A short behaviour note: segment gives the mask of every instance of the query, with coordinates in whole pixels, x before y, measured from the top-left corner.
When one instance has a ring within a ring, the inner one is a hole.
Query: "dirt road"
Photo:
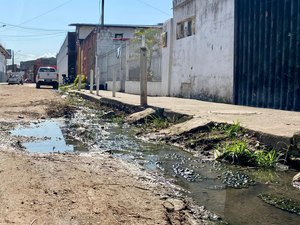
[[[16,139],[9,136],[9,129],[17,124],[47,117],[47,108],[53,104],[63,104],[61,96],[56,92],[50,89],[36,89],[31,85],[17,86],[0,85],[0,200],[1,204],[0,211],[0,225],[17,224],[54,225],[68,225],[99,224],[107,225],[114,224],[206,224],[205,220],[201,222],[194,219],[195,215],[191,214],[189,208],[183,201],[176,199],[169,194],[170,188],[160,183],[152,176],[134,165],[129,164],[113,158],[109,155],[101,154],[91,155],[55,154],[47,155],[29,154],[17,148]]]

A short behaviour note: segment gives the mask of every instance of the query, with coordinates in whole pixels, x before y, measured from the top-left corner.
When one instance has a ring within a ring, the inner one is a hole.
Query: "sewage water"
[[[132,134],[130,128],[111,127],[109,131],[111,139],[107,139],[108,142],[119,143],[114,145],[113,155],[132,162],[136,162],[148,169],[163,174],[166,178],[171,180],[185,190],[182,194],[191,197],[198,205],[202,205],[224,218],[229,224],[236,225],[283,225],[281,224],[291,225],[300,224],[300,216],[278,209],[263,202],[258,196],[260,193],[270,193],[285,197],[300,202],[300,198],[299,191],[292,187],[291,180],[297,171],[290,171],[280,172],[268,170],[260,170],[226,165],[219,163],[201,160],[186,152],[176,147],[160,143],[146,143],[135,138]],[[255,185],[245,188],[236,189],[228,187],[223,183],[224,173],[228,171],[237,172],[247,175],[256,181]]]
[[[140,164],[146,169],[159,174],[170,180],[183,188],[182,194],[190,197],[199,205],[204,205],[208,209],[224,218],[229,224],[236,225],[252,225],[256,224],[265,225],[291,225],[300,224],[300,216],[278,209],[263,202],[258,196],[260,193],[270,193],[300,201],[299,191],[292,187],[290,183],[296,172],[292,171],[281,172],[242,168],[234,166],[230,166],[215,162],[204,161],[194,157],[190,154],[178,148],[161,143],[150,143],[137,139],[134,135],[133,129],[125,125],[120,126],[116,124],[104,122],[98,119],[96,115],[91,112],[86,112],[93,116],[88,117],[78,115],[69,120],[65,124],[54,121],[47,121],[24,128],[19,127],[11,133],[14,135],[46,137],[51,137],[51,139],[35,143],[24,143],[24,146],[30,151],[49,152],[53,151],[53,147],[61,152],[66,151],[80,150],[93,152],[94,151],[110,151],[112,155],[127,161]],[[223,181],[224,173],[229,171],[234,173],[237,172],[245,174],[257,182],[248,188],[234,189],[226,186]],[[88,150],[85,145],[79,145],[82,136],[88,136],[93,138],[93,142],[89,144]],[[86,128],[82,134],[78,135],[78,124]],[[64,136],[70,141],[75,145],[73,146],[66,143]]]
[[[19,136],[26,137],[30,139],[32,137],[36,139],[35,141],[29,141],[21,144],[30,152],[48,153],[53,152],[70,152],[74,151],[74,146],[67,144],[64,137],[60,126],[63,126],[63,121],[55,120],[48,120],[44,121],[33,123],[26,127],[19,126],[10,132],[14,136]]]

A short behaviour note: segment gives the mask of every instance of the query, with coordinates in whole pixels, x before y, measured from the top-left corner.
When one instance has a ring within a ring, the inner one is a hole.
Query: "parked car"
[[[38,70],[36,78],[36,88],[40,88],[41,85],[52,86],[54,90],[55,89],[58,89],[59,83],[59,76],[55,68],[53,67],[40,67]]]
[[[19,86],[19,84],[23,85],[23,76],[18,74],[14,74],[10,75],[10,76],[7,81],[8,83],[8,85],[13,84],[18,84]]]

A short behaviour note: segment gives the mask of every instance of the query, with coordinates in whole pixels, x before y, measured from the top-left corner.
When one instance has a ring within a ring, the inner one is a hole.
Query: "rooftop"
[[[0,43],[0,53],[2,54],[8,59],[12,56],[10,54]]]

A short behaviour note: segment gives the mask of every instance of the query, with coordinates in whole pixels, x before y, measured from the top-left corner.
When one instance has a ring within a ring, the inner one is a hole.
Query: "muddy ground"
[[[199,212],[196,207],[191,210],[190,204],[185,200],[176,198],[172,193],[172,188],[137,166],[113,158],[108,154],[87,154],[83,155],[67,154],[30,154],[21,150],[15,139],[9,136],[9,129],[19,124],[46,118],[52,115],[58,116],[60,112],[52,109],[66,106],[60,95],[51,89],[36,89],[31,85],[17,86],[0,85],[0,200],[1,204],[0,211],[0,225],[17,224],[53,225],[112,224],[207,224],[212,222],[202,220],[203,215],[207,212]]]

